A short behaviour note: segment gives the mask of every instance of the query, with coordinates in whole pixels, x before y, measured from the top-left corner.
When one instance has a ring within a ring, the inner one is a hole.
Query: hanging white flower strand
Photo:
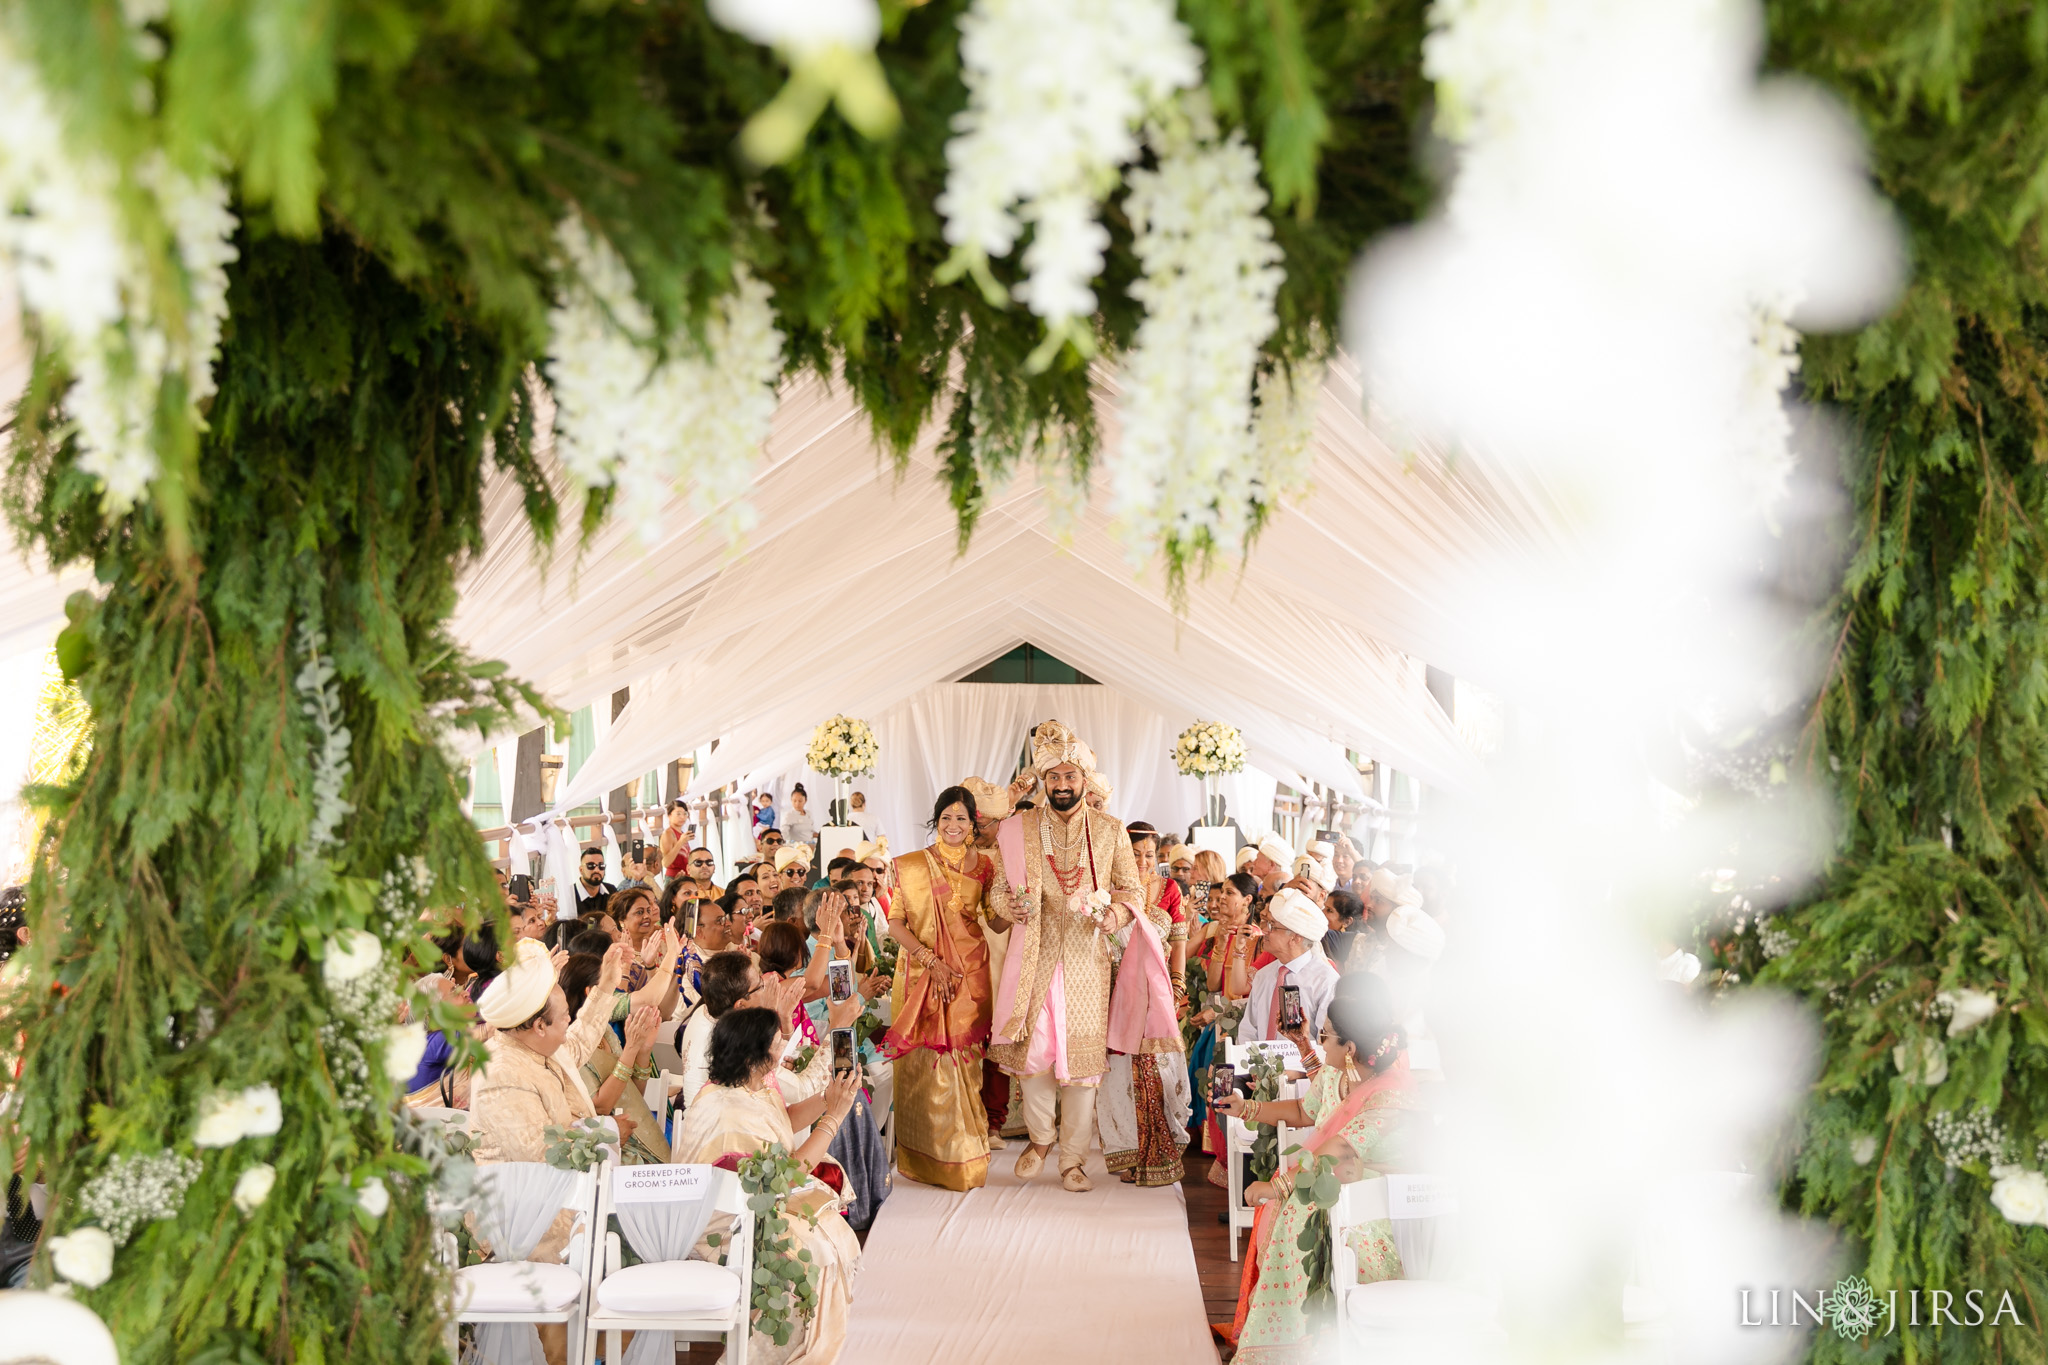
[[[226,186],[215,176],[192,180],[154,152],[136,171],[140,202],[168,228],[182,295],[170,317],[149,259],[133,240],[118,197],[119,170],[103,155],[80,153],[66,144],[61,120],[35,69],[0,24],[0,252],[17,270],[23,311],[37,318],[74,379],[63,404],[74,425],[80,467],[100,480],[106,511],[117,515],[130,507],[160,471],[152,441],[163,384],[174,375],[184,379],[183,420],[201,426],[198,406],[215,391],[212,368],[227,307],[226,266],[236,258]]]
[[[621,512],[649,545],[660,537],[662,509],[671,490],[687,483],[695,509],[735,540],[754,525],[753,511],[744,499],[775,411],[784,355],[766,285],[736,265],[734,288],[715,303],[703,329],[708,356],[699,355],[688,336],[672,338],[669,358],[656,357],[652,316],[635,294],[631,274],[613,249],[572,217],[558,227],[558,241],[576,276],[550,315],[548,382],[555,404],[555,451],[563,466],[587,487],[618,486]]]
[[[1109,235],[1096,219],[1097,206],[1138,150],[1137,127],[1150,110],[1200,79],[1200,55],[1168,0],[978,0],[959,23],[962,75],[970,96],[947,147],[948,181],[937,202],[953,254],[938,277],[943,281],[971,271],[993,303],[1006,302],[988,269],[988,261],[1008,255],[1028,223],[1034,236],[1022,260],[1029,274],[1016,296],[1048,324],[1048,336],[1028,362],[1034,370],[1045,368],[1068,340],[1085,355],[1094,349],[1085,321],[1096,309],[1091,282],[1101,271]]]
[[[1147,310],[1120,374],[1122,439],[1112,472],[1113,503],[1129,556],[1137,564],[1161,550],[1176,568],[1209,549],[1241,549],[1258,513],[1301,476],[1307,447],[1291,376],[1259,390],[1272,412],[1286,415],[1268,434],[1254,416],[1254,379],[1262,345],[1278,325],[1274,302],[1284,278],[1281,250],[1273,240],[1256,156],[1237,131],[1220,138],[1203,98],[1193,95],[1147,130],[1158,169],[1132,171],[1126,206],[1143,275],[1129,291]]]
[[[739,139],[743,152],[758,165],[777,164],[794,155],[828,102],[835,102],[844,118],[867,137],[878,138],[895,132],[901,113],[874,50],[882,25],[876,0],[709,0],[709,13],[720,25],[777,50],[791,66],[791,77],[777,96],[750,118]]]

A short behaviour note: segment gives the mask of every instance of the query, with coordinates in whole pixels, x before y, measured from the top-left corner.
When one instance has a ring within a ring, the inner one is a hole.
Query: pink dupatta
[[[1137,912],[1112,991],[1108,1020],[1107,1043],[1112,1051],[1128,1054],[1144,1052],[1148,1043],[1165,1043],[1167,1051],[1180,1051],[1181,1037],[1165,952],[1149,919],[1142,911]]]

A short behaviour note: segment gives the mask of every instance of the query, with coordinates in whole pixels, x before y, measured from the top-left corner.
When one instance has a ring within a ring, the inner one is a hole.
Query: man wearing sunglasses
[[[586,902],[596,901],[600,909],[605,899],[617,888],[604,880],[605,856],[601,846],[593,844],[584,847],[580,856],[578,882],[573,886],[574,910],[579,917]]]

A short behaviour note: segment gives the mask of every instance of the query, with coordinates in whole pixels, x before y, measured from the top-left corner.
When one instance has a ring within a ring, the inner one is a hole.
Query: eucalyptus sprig
[[[547,1125],[542,1132],[547,1144],[544,1153],[546,1163],[559,1169],[583,1172],[592,1169],[604,1159],[604,1147],[614,1141],[612,1133],[597,1118],[587,1118],[569,1126]]]
[[[816,1312],[819,1271],[808,1249],[796,1246],[787,1205],[789,1196],[810,1181],[809,1171],[778,1142],[741,1159],[736,1172],[754,1218],[754,1261],[751,1305],[755,1315],[755,1329],[783,1347]]]

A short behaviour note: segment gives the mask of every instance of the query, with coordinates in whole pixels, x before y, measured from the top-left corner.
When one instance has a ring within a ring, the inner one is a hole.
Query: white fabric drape
[[[1314,492],[1279,509],[1250,559],[1190,586],[1178,612],[1155,566],[1134,569],[1110,530],[1105,489],[1066,521],[1028,481],[991,492],[969,551],[959,554],[952,510],[930,483],[937,475],[936,426],[913,447],[904,476],[876,453],[868,426],[848,395],[811,376],[789,380],[750,493],[760,523],[737,555],[676,496],[651,547],[615,520],[582,544],[537,551],[509,477],[486,487],[486,551],[463,572],[455,632],[480,657],[500,659],[562,704],[605,708],[612,690],[631,684],[634,699],[561,795],[567,806],[639,777],[651,758],[725,743],[701,776],[797,772],[809,728],[835,710],[873,719],[931,684],[946,682],[1028,639],[1176,724],[1199,716],[1239,726],[1261,771],[1356,792],[1347,747],[1440,786],[1464,785],[1474,762],[1412,668],[1412,655],[1458,671],[1457,603],[1481,570],[1541,551],[1558,538],[1549,497],[1468,453],[1453,464],[1424,452],[1393,453],[1365,427],[1356,372],[1342,361],[1326,376],[1315,426]],[[0,555],[0,653],[41,646],[60,621],[64,593],[87,580]],[[1113,375],[1099,393],[1106,446],[1116,442]],[[506,801],[514,790],[510,733],[499,754]],[[543,461],[572,510],[577,496],[544,453]],[[1252,801],[1232,801],[1239,819],[1263,817]]]
[[[505,1264],[525,1260],[545,1235],[574,1188],[578,1174],[541,1163],[507,1162],[478,1167],[475,1218],[478,1233],[491,1247],[494,1260]],[[526,1323],[485,1323],[476,1325],[478,1359],[488,1365],[546,1365],[536,1327]]]
[[[716,1168],[700,1167],[712,1173],[705,1185],[705,1196],[699,1199],[616,1203],[612,1206],[624,1240],[644,1262],[679,1261],[687,1259],[709,1222],[715,1203],[713,1193],[720,1185]],[[673,1365],[676,1350],[672,1332],[640,1329],[624,1350],[624,1365]]]

